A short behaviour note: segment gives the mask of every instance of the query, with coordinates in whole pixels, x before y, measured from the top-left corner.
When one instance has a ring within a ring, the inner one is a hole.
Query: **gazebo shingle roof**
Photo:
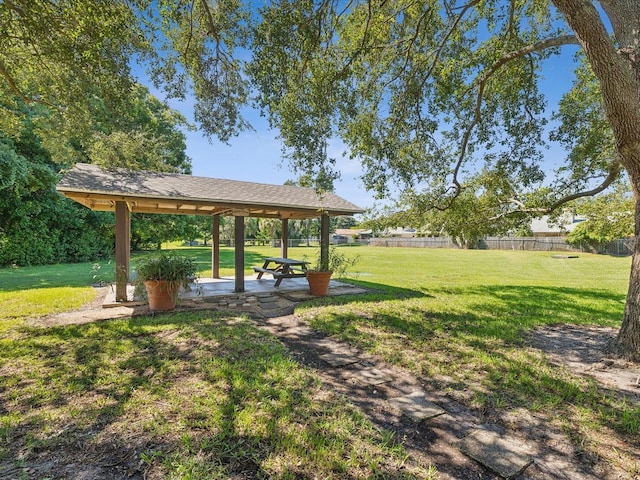
[[[363,213],[361,208],[330,192],[319,195],[314,189],[292,186],[265,184],[178,174],[119,169],[103,169],[95,165],[79,163],[64,175],[57,186],[57,190],[64,195],[94,210],[114,211],[116,201],[126,201],[130,212],[175,214],[238,215],[256,217],[301,218],[317,217],[324,212],[330,216]]]

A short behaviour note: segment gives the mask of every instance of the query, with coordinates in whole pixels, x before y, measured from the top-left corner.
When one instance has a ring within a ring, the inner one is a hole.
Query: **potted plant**
[[[311,268],[306,271],[306,275],[309,285],[311,295],[318,296],[326,296],[328,292],[330,280],[335,273],[339,278],[345,275],[347,269],[353,266],[357,261],[357,257],[353,258],[349,258],[335,247],[331,247],[328,258],[326,262],[321,262],[321,257],[319,252],[315,264]]]
[[[188,288],[189,284],[196,278],[196,264],[192,259],[172,253],[161,253],[144,258],[137,263],[136,270],[139,282],[136,287],[137,294],[146,292],[150,310],[155,311],[167,311],[175,308],[180,288]],[[144,284],[145,290],[138,290]]]

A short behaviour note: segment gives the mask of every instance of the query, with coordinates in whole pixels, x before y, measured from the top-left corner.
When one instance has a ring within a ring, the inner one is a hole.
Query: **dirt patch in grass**
[[[559,365],[563,366],[576,375],[586,376],[594,379],[603,390],[625,398],[630,401],[640,404],[640,364],[627,361],[610,355],[606,353],[607,344],[617,335],[617,329],[603,327],[572,325],[556,325],[537,329],[528,334],[528,342],[531,346],[544,352],[550,360]]]

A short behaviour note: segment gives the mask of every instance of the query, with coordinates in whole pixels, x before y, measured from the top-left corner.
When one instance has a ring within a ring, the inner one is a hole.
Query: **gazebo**
[[[287,257],[289,219],[321,218],[321,258],[326,259],[329,254],[329,217],[362,213],[361,208],[330,192],[320,194],[313,189],[293,186],[265,184],[178,174],[131,170],[120,168],[105,169],[91,164],[78,163],[64,175],[57,185],[57,190],[65,196],[93,210],[115,212],[116,224],[116,300],[127,301],[126,287],[129,280],[130,258],[130,213],[212,215],[212,276],[219,279],[220,216],[235,216],[235,292],[244,292],[244,217],[280,218],[282,222],[281,256]]]

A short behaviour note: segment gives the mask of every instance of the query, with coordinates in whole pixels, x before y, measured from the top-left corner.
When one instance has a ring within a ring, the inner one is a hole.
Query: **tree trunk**
[[[593,2],[582,0],[551,0],[564,16],[578,38],[587,59],[600,83],[604,109],[616,140],[617,153],[629,176],[636,203],[635,214],[635,243],[628,292],[622,324],[618,335],[611,345],[612,350],[626,357],[640,360],[640,176],[640,23],[637,0],[601,0],[601,4],[611,22],[617,44],[614,42]]]
[[[640,361],[640,203],[636,199],[635,214],[635,227],[634,238],[635,242],[634,246],[629,284],[622,324],[617,337],[613,340],[609,346],[610,351],[636,361]]]

